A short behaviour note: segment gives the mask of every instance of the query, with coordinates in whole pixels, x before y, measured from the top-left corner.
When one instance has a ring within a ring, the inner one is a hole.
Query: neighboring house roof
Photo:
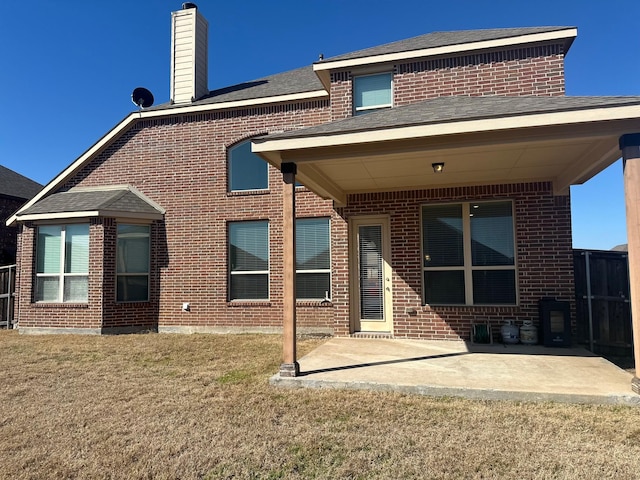
[[[478,97],[451,96],[437,98],[405,106],[387,109],[307,128],[268,135],[255,140],[289,139],[340,134],[421,125],[481,119],[502,118],[519,115],[570,112],[589,109],[640,105],[640,96],[618,97],[559,97],[523,96],[518,97],[494,96]]]
[[[18,216],[18,220],[37,220],[53,218],[87,217],[98,216],[119,216],[130,218],[161,219],[164,213],[164,209],[149,199],[132,186],[113,186],[115,187],[91,188],[75,188],[65,192],[56,193],[42,199],[33,205],[20,212]]]
[[[282,97],[298,94],[307,94],[315,92],[322,92],[318,96],[329,97],[311,65],[282,73],[268,76],[262,78],[215,90],[210,91],[209,95],[190,104],[191,105],[204,105],[251,100],[262,98]],[[165,103],[146,110],[155,110],[180,107],[184,105],[173,105],[169,103]]]
[[[44,186],[18,173],[3,166],[0,166],[0,195],[4,195],[26,200],[33,198]]]
[[[628,251],[628,244],[621,244],[612,248],[611,251],[626,252]]]
[[[534,27],[512,28],[454,31],[434,32],[399,41],[360,50],[328,58],[318,62],[318,64],[344,60],[397,53],[434,48],[503,39],[528,35],[562,31],[576,28],[569,26],[549,26],[545,27]]]

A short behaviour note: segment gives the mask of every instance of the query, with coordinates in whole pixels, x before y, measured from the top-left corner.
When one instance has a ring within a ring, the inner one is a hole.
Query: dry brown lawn
[[[357,479],[382,478],[484,479],[497,478],[548,479],[634,479],[640,476],[640,409],[627,407],[536,404],[432,398],[386,393],[322,390],[287,390],[269,386],[268,379],[279,367],[281,337],[256,335],[218,335],[21,336],[11,330],[0,332],[0,479],[97,479],[340,478]],[[300,341],[301,354],[315,347],[321,340]]]

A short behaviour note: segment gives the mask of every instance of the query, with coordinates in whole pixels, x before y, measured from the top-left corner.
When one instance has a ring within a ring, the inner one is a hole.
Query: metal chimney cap
[[[189,2],[185,2],[182,4],[182,8],[183,10],[190,9],[197,9],[197,5],[195,3]]]

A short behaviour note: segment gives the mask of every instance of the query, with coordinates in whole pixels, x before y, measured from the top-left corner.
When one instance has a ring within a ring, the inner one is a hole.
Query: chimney
[[[208,22],[198,11],[197,6],[193,3],[187,2],[182,4],[182,10],[172,12],[171,76],[170,95],[171,103],[178,104],[190,103],[209,94],[208,83]]]

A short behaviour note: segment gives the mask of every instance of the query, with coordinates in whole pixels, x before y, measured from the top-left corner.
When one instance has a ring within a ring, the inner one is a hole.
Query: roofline
[[[626,106],[583,108],[567,111],[530,114],[519,114],[501,117],[435,123],[375,129],[375,140],[372,141],[371,129],[356,132],[319,134],[314,136],[277,139],[270,139],[266,136],[252,140],[252,152],[266,154],[279,151],[372,143],[387,141],[448,135],[510,130],[527,128],[572,125],[586,123],[640,118],[640,104]]]
[[[118,210],[96,210],[72,212],[61,212],[40,214],[18,215],[17,218],[20,221],[31,221],[54,220],[100,217],[110,217],[146,220],[162,220],[164,216],[160,213],[139,213],[125,212]]]
[[[313,64],[314,71],[319,72],[326,70],[360,66],[379,63],[394,62],[434,56],[448,55],[470,51],[483,50],[502,47],[557,40],[573,40],[577,35],[577,28],[570,28],[541,33],[527,34],[497,39],[472,42],[400,52],[366,56],[348,59],[331,61],[330,59],[321,61]]]
[[[315,90],[315,91],[259,98],[255,99],[196,105],[189,105],[152,110],[143,110],[139,112],[132,112],[110,130],[71,164],[46,185],[31,199],[5,221],[7,226],[13,226],[18,219],[19,213],[33,205],[52,191],[73,175],[91,159],[105,148],[116,138],[140,120],[155,118],[204,112],[274,103],[279,103],[298,100],[305,100],[328,97],[328,92],[324,90]]]

